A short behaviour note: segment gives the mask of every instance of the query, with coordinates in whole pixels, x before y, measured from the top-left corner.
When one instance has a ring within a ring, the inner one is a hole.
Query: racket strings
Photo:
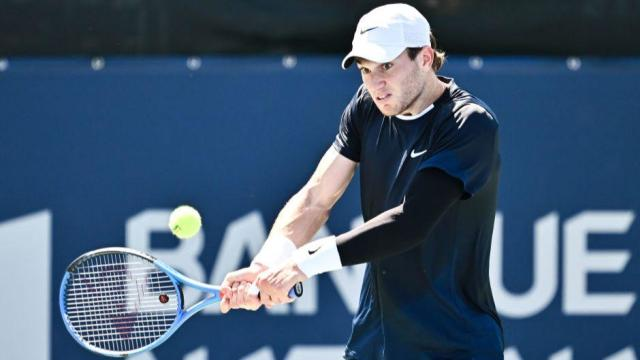
[[[65,294],[65,302],[67,317],[76,333],[86,342],[93,346],[106,350],[118,352],[127,352],[147,346],[159,338],[170,328],[178,314],[178,296],[176,287],[167,275],[155,267],[151,261],[133,254],[117,253],[97,255],[87,259],[75,267],[67,283]]]

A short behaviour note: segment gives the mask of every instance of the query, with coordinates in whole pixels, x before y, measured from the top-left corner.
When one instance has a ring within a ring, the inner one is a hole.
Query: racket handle
[[[288,294],[289,297],[292,298],[297,298],[302,296],[303,292],[303,287],[302,282],[297,282],[290,290]]]
[[[303,286],[301,282],[297,282],[290,290],[288,294],[289,298],[297,298],[302,296],[303,292]],[[260,300],[260,292],[258,287],[254,284],[252,284],[250,289],[249,291],[252,295],[256,295]]]

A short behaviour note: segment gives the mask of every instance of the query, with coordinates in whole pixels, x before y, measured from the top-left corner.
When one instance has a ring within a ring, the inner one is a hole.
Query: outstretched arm
[[[257,298],[248,294],[246,283],[254,281],[259,273],[270,267],[283,263],[299,247],[309,241],[312,237],[327,220],[331,209],[344,192],[353,177],[357,163],[339,154],[332,146],[326,152],[309,180],[286,204],[277,217],[267,240],[259,253],[253,260],[251,266],[227,274],[222,284],[223,293],[226,295],[221,303],[221,311],[226,314],[230,309],[241,308],[255,310],[261,305]]]
[[[342,195],[353,177],[357,163],[339,154],[332,146],[327,151],[322,158],[313,174],[306,184],[291,198],[279,213],[269,235],[269,239],[283,237],[291,241],[296,248],[307,243],[326,221],[333,206]],[[269,262],[270,258],[265,260]]]

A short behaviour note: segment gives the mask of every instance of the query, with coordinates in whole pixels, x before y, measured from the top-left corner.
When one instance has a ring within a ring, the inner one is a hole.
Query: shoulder
[[[372,103],[372,99],[369,93],[365,87],[364,84],[361,84],[356,91],[354,97],[357,101],[357,102],[361,104]]]
[[[352,115],[356,115],[360,118],[364,119],[372,115],[377,111],[377,107],[375,105],[371,96],[364,86],[365,85],[360,85],[351,100],[347,108],[351,113]]]
[[[487,104],[467,91],[459,88],[454,85],[454,88],[450,90],[450,98],[442,112],[438,124],[441,130],[445,130],[468,133],[483,132],[497,132],[499,125],[496,115]]]
[[[473,102],[469,102],[456,109],[453,113],[453,118],[455,119],[455,123],[460,131],[464,128],[475,131],[498,131],[499,124],[494,114],[483,103]]]

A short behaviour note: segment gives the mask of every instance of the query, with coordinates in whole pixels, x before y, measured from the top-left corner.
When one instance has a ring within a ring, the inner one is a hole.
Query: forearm
[[[269,237],[278,236],[283,236],[290,240],[298,247],[307,243],[327,220],[330,212],[330,207],[334,204],[320,204],[314,202],[312,190],[305,186],[288,201],[278,215],[270,232]]]
[[[295,249],[307,243],[327,220],[331,209],[344,192],[353,176],[357,164],[337,153],[334,149],[330,148],[325,154],[318,165],[314,173],[304,187],[293,196],[286,204],[277,217],[267,240],[254,261],[269,266],[273,266],[288,258]]]
[[[337,248],[343,266],[351,265],[375,260],[403,252],[408,250],[424,241],[451,205],[462,196],[462,186],[457,180],[436,169],[429,169],[418,174],[411,187],[403,204],[389,210],[379,215],[362,225],[346,233],[339,235],[336,239]]]

